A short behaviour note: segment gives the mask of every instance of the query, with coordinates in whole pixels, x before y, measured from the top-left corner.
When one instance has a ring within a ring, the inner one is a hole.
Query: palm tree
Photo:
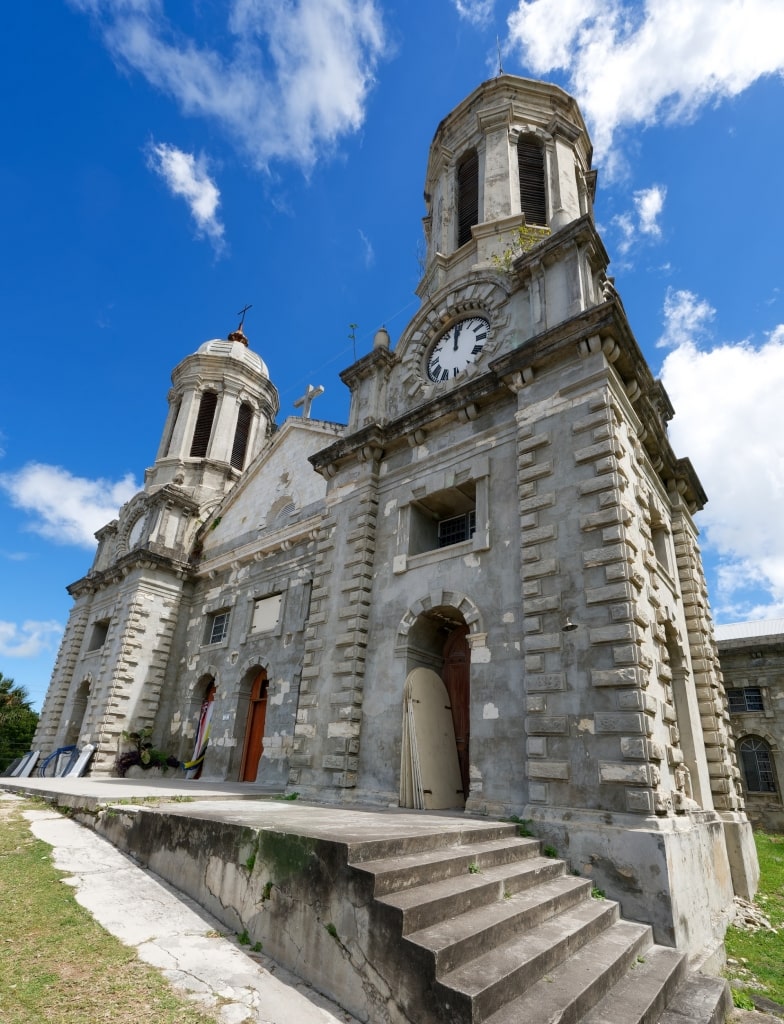
[[[0,673],[0,771],[4,770],[13,760],[28,751],[38,722],[39,714],[32,709],[30,698],[25,688],[14,684],[14,680]]]

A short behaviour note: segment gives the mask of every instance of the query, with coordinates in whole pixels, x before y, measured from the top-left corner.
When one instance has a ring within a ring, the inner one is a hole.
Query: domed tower
[[[270,433],[279,407],[279,398],[262,358],[248,347],[248,340],[240,327],[225,339],[210,340],[176,366],[172,374],[173,386],[168,395],[169,410],[155,464],[145,474],[145,491],[152,492],[169,483],[188,489],[199,502],[212,496],[220,497],[230,489],[259,450]]]

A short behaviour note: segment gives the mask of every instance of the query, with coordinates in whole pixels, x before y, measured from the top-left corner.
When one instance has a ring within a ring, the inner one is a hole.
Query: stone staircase
[[[621,919],[616,902],[592,898],[590,881],[567,874],[563,861],[542,856],[538,840],[518,837],[516,827],[502,824],[458,834],[445,833],[350,844],[349,864],[373,890],[372,920],[377,939],[376,964],[385,963],[397,980],[395,999],[412,1022],[441,1021],[450,1024],[714,1024],[724,1020],[731,1003],[725,980],[689,973],[685,953],[654,944],[650,927]]]

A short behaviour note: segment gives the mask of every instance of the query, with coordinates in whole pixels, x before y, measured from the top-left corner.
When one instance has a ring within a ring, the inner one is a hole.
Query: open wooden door
[[[460,626],[451,632],[444,647],[443,679],[450,702],[461,778],[464,796],[467,800],[469,790],[470,695],[470,649],[467,638],[468,630],[467,626]]]
[[[265,670],[261,669],[254,680],[251,690],[242,764],[240,774],[240,781],[256,782],[259,763],[263,752],[263,742],[265,727],[267,700],[267,674]]]

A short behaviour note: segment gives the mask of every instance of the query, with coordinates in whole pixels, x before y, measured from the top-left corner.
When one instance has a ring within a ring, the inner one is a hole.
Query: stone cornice
[[[67,592],[74,598],[97,592],[120,582],[136,569],[149,569],[163,571],[179,579],[187,578],[191,573],[187,564],[147,548],[133,550],[113,564],[109,569],[90,573],[66,587]]]

